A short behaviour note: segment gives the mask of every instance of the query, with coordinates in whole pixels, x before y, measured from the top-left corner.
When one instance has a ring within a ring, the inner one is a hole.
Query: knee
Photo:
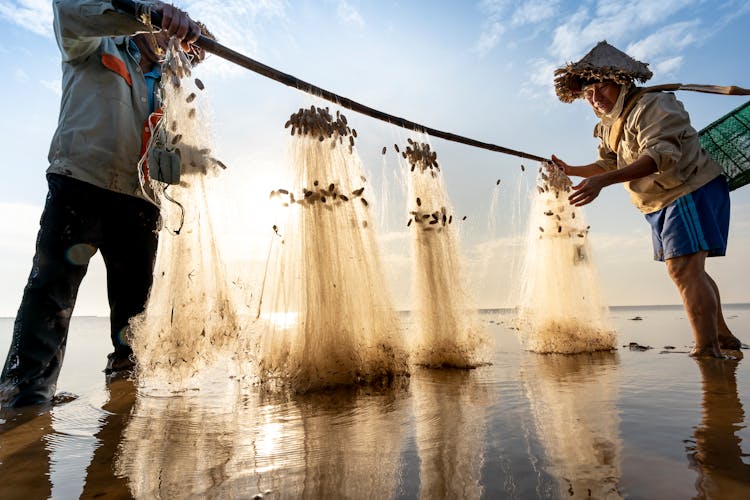
[[[666,261],[667,272],[672,281],[679,286],[683,285],[690,280],[690,269],[684,259],[677,258]]]
[[[666,265],[669,276],[678,286],[693,283],[699,283],[707,282],[706,278],[707,276],[704,266],[705,258],[705,252],[672,258],[666,261]]]

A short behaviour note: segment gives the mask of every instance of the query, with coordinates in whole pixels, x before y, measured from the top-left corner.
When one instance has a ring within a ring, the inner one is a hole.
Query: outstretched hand
[[[597,198],[601,191],[606,185],[601,175],[595,175],[585,179],[577,185],[572,186],[573,192],[568,198],[570,204],[576,206],[583,206],[589,204]]]

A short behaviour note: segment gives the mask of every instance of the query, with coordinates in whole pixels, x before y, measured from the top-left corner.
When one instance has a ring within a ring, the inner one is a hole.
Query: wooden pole
[[[547,158],[485,142],[443,131],[383,112],[334,93],[268,66],[237,52],[201,34],[195,44],[205,51],[273,80],[296,89],[326,100],[342,107],[405,129],[483,149],[541,162],[550,162]],[[133,0],[113,0],[112,4],[117,9],[136,16],[135,5]],[[151,17],[152,23],[156,26],[161,26],[161,14],[152,11]]]

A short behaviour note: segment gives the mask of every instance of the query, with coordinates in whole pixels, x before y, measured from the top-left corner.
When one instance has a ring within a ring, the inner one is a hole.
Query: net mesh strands
[[[292,115],[286,125],[292,134],[291,153],[293,185],[272,191],[270,197],[280,205],[278,221],[273,227],[273,235],[259,316],[261,327],[255,349],[260,381],[272,387],[279,386],[302,392],[330,387],[381,382],[407,373],[407,354],[402,345],[399,323],[383,275],[371,212],[372,196],[355,145],[356,131],[349,126],[345,116],[337,111],[334,116],[327,108],[311,106]]]
[[[534,352],[568,354],[615,349],[615,337],[600,287],[597,270],[593,262],[589,236],[589,228],[584,219],[583,209],[568,204],[568,196],[573,183],[560,169],[541,166],[538,173],[537,190],[532,203],[522,275],[518,320],[526,349]]]
[[[414,334],[410,335],[412,360],[415,364],[423,366],[469,368],[478,366],[489,361],[491,350],[491,340],[478,322],[472,311],[476,310],[473,299],[468,292],[461,267],[457,228],[459,221],[454,212],[441,174],[436,152],[431,149],[428,143],[408,139],[408,144],[401,147],[402,162],[408,173],[408,205],[409,217],[407,225],[411,233],[414,263],[412,272],[413,288]]]
[[[750,100],[734,110],[710,124],[699,132],[699,138],[701,145],[722,168],[728,179],[730,191],[750,183]]]
[[[218,172],[223,171],[223,164],[211,155],[206,102],[202,98],[200,80],[191,81],[189,63],[175,43],[170,42],[162,85],[164,101],[162,122],[165,139],[162,146],[179,157],[181,173],[179,183],[167,186],[151,179],[161,209],[162,225],[154,270],[154,280],[144,312],[131,320],[132,332],[131,345],[138,361],[137,372],[140,385],[154,391],[178,391],[194,387],[205,369],[224,357],[235,353],[242,330],[218,245],[210,207]]]

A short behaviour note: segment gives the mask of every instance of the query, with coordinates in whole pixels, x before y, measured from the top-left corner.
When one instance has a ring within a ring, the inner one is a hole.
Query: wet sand
[[[129,380],[106,381],[102,372],[108,347],[107,319],[74,317],[56,404],[13,412],[0,410],[0,498],[254,498],[515,498],[750,498],[750,433],[743,405],[750,404],[750,370],[746,360],[694,360],[681,351],[689,351],[691,332],[680,307],[631,307],[611,310],[620,348],[616,352],[572,355],[541,355],[522,351],[506,311],[486,311],[479,317],[495,340],[494,364],[472,370],[418,370],[391,386],[300,395],[264,394],[217,375],[205,389],[160,398],[138,392]],[[743,341],[750,342],[750,304],[725,307],[728,324]],[[11,335],[12,319],[0,319],[0,352],[4,358]],[[642,351],[625,347],[630,341],[654,348]]]

